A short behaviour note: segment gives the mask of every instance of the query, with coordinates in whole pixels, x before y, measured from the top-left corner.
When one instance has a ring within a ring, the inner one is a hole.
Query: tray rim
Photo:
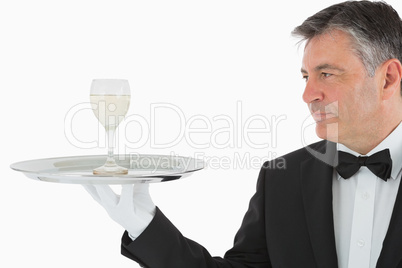
[[[176,158],[185,159],[197,163],[197,168],[181,170],[176,172],[164,173],[158,172],[143,174],[130,174],[130,173],[123,175],[97,175],[90,173],[81,175],[69,173],[45,172],[25,170],[17,166],[22,164],[37,161],[51,161],[67,159],[75,160],[97,158],[106,158],[106,155],[79,155],[71,156],[51,157],[19,161],[11,164],[9,167],[15,171],[21,172],[29,178],[43,181],[52,182],[80,184],[88,184],[92,182],[85,183],[81,182],[86,179],[96,181],[103,184],[117,184],[141,182],[148,182],[167,181],[178,179],[190,175],[194,172],[201,170],[205,168],[205,161],[196,158],[176,155],[152,154],[139,154],[116,154],[115,157],[117,162],[122,161],[130,161],[130,156],[143,157],[164,157],[172,159]],[[125,156],[126,160],[119,160],[119,156]],[[65,178],[65,181],[57,180],[61,177]],[[106,183],[107,180],[114,180],[114,182]],[[73,178],[77,178],[76,182],[72,182]]]

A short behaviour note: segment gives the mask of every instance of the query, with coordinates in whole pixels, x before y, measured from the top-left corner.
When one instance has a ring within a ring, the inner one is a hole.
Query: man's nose
[[[322,91],[319,86],[313,79],[309,78],[307,82],[306,83],[305,89],[302,97],[304,102],[309,103],[315,102],[323,100],[324,96]]]

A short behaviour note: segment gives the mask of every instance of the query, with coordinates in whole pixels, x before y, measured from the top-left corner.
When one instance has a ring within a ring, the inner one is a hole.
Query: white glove
[[[120,196],[115,193],[108,185],[84,185],[84,187],[99,204],[104,207],[111,218],[125,229],[133,240],[139,236],[146,228],[152,220],[155,214],[156,208],[149,194],[149,183],[140,183],[134,185],[130,184],[126,185],[122,185],[122,191]]]

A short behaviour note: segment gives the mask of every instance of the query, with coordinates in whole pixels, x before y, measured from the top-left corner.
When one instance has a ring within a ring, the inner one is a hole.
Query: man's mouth
[[[336,115],[332,113],[319,111],[317,111],[312,113],[312,116],[316,122],[322,122],[329,119],[337,117],[336,116]]]

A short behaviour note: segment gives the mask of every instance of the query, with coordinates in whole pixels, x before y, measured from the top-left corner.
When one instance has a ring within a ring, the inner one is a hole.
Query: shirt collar
[[[367,157],[375,153],[388,148],[390,151],[392,162],[392,167],[391,178],[395,180],[402,172],[402,121],[383,141],[367,154]],[[352,154],[356,156],[360,155],[342,144],[338,143],[337,146],[338,150],[347,152]],[[338,180],[340,177],[338,175]]]

